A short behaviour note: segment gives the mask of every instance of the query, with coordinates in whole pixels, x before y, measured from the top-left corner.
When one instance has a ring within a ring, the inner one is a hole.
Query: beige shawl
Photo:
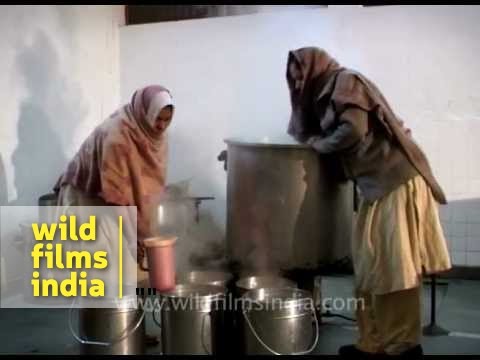
[[[130,103],[122,107],[96,128],[85,141],[55,185],[54,191],[58,193],[63,185],[70,184],[88,196],[101,197],[107,204],[126,206],[137,206],[137,219],[138,247],[141,257],[143,257],[143,245],[141,240],[150,235],[151,229],[150,218],[155,200],[164,190],[166,178],[167,148],[167,137],[165,132],[159,134],[153,127],[156,118],[163,107],[173,105],[169,91],[161,86],[150,86],[136,91]]]

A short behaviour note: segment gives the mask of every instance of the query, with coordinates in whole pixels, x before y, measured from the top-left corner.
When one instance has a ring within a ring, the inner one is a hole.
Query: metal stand
[[[330,310],[330,309],[327,308],[327,310],[319,315],[323,318],[335,318],[333,317],[339,318],[352,322],[356,323],[356,319],[354,318],[350,318],[350,317],[339,314],[332,313]]]
[[[449,331],[446,330],[436,324],[436,275],[431,275],[431,323],[423,328],[423,334],[427,336],[440,336],[449,335]]]
[[[198,224],[200,220],[200,206],[202,201],[207,200],[215,200],[215,197],[193,197],[192,200],[194,200],[195,208],[196,210],[195,219]]]

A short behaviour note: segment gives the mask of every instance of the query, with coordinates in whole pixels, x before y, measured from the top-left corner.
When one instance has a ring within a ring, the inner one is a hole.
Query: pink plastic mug
[[[160,291],[167,291],[173,289],[175,286],[175,279],[176,273],[175,268],[176,264],[175,259],[175,244],[177,239],[174,237],[152,237],[143,241],[147,252],[148,269],[143,269],[149,272],[149,276],[150,286]]]

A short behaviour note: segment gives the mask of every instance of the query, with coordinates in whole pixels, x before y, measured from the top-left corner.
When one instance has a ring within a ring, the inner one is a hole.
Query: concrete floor
[[[426,354],[466,354],[475,355],[480,354],[480,281],[454,280],[448,280],[446,285],[438,285],[437,310],[437,323],[451,332],[450,336],[430,337],[424,337],[423,346]],[[68,311],[61,309],[0,309],[0,354],[18,354],[22,353],[39,354],[77,354],[79,349],[68,328]],[[354,342],[357,335],[355,323],[339,318],[324,318],[320,331],[319,341],[315,354],[336,354],[339,346]],[[349,299],[352,293],[352,278],[347,276],[325,277],[322,284],[322,297]],[[428,323],[430,310],[429,285],[424,287],[424,324]],[[154,333],[156,329],[150,314],[147,318],[147,329],[148,333]],[[350,311],[341,311],[337,309],[332,312],[350,317],[355,315]],[[159,349],[151,348],[148,353],[158,354]]]

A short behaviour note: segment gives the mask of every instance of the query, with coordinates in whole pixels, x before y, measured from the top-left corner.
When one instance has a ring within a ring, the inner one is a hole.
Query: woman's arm
[[[339,124],[335,130],[328,136],[315,136],[310,138],[308,142],[317,152],[327,154],[341,151],[353,147],[364,138],[368,131],[368,113],[359,108],[349,108],[342,113],[339,118]]]

